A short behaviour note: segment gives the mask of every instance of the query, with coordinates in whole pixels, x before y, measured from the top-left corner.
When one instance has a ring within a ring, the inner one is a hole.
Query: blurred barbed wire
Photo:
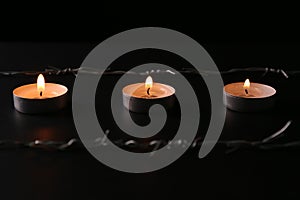
[[[267,137],[260,140],[253,141],[245,140],[219,140],[216,144],[220,146],[224,146],[226,149],[226,153],[231,153],[238,150],[243,149],[254,149],[269,150],[289,148],[300,148],[300,140],[281,143],[276,142],[277,139],[283,136],[286,130],[291,124],[293,120],[289,120],[283,127],[274,133]],[[66,141],[39,140],[28,141],[6,140],[0,140],[0,150],[15,149],[22,148],[39,149],[48,150],[63,151],[76,148],[85,148],[80,139],[72,138]],[[171,141],[165,140],[155,140],[144,142],[138,142],[134,140],[118,140],[117,145],[129,148],[135,150],[142,150],[146,149],[154,151],[160,148],[160,147],[167,146],[167,149],[178,148],[196,148],[214,141],[203,141],[203,137],[198,137],[191,143],[186,142],[188,141],[182,140]],[[90,143],[93,144],[87,148],[96,148],[100,146],[105,146],[110,144],[107,142],[108,138],[97,138]]]
[[[40,74],[49,75],[65,75],[70,74],[76,76],[78,72],[91,74],[98,75],[121,75],[125,74],[136,75],[162,74],[168,74],[175,75],[179,73],[184,74],[191,74],[207,76],[216,74],[220,73],[222,75],[231,74],[241,72],[259,72],[264,76],[270,73],[275,74],[282,76],[287,79],[291,76],[300,75],[300,70],[287,70],[265,67],[258,67],[238,68],[234,68],[229,70],[221,71],[216,71],[204,70],[199,72],[195,69],[191,68],[183,68],[180,70],[174,71],[176,70],[161,70],[159,69],[140,72],[133,71],[113,70],[100,71],[94,68],[89,67],[79,68],[60,68],[52,66],[47,66],[44,70],[32,71],[0,71],[0,76],[16,76],[20,75],[27,76],[36,76]]]

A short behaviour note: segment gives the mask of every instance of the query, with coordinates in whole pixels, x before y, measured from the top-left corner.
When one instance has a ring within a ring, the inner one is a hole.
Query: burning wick
[[[150,95],[150,86],[147,90],[147,94]]]
[[[42,97],[43,92],[41,90],[40,93],[40,97]]]
[[[250,83],[249,79],[246,79],[245,83],[244,81],[244,86],[243,87],[247,96],[249,94],[248,90],[250,87]]]

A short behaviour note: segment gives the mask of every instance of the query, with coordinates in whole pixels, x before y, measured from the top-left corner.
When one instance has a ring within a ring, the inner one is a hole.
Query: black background
[[[104,166],[83,150],[67,152],[54,152],[20,149],[4,150],[0,152],[1,163],[0,170],[2,174],[0,191],[3,199],[84,199],[119,198],[147,199],[164,198],[234,198],[238,199],[269,198],[294,198],[299,196],[297,181],[299,177],[299,150],[276,150],[272,151],[242,150],[232,154],[226,154],[223,148],[215,148],[207,158],[197,159],[197,150],[192,150],[173,164],[159,171],[145,174],[129,174],[116,171]],[[298,36],[297,19],[293,11],[284,12],[280,10],[264,17],[257,16],[255,10],[245,13],[243,9],[229,17],[227,13],[216,16],[217,10],[204,15],[198,13],[206,9],[200,7],[198,11],[191,10],[192,16],[185,15],[188,10],[170,15],[166,13],[155,15],[151,12],[136,12],[128,17],[126,12],[118,15],[116,9],[109,15],[96,15],[105,8],[81,18],[84,13],[79,11],[61,18],[55,9],[51,12],[39,10],[26,18],[21,17],[2,23],[0,50],[0,70],[29,70],[42,69],[46,66],[78,67],[93,47],[106,38],[125,29],[146,26],[162,26],[180,31],[194,38],[207,50],[221,71],[238,67],[266,67],[281,68],[285,70],[300,70],[298,53],[300,45]],[[264,113],[248,114],[228,111],[225,125],[221,139],[247,139],[252,140],[261,139],[279,129],[289,120],[294,120],[282,140],[291,141],[299,138],[299,98],[298,91],[299,79],[295,76],[287,80],[278,75],[269,75],[263,79],[248,73],[222,77],[225,83],[244,80],[248,76],[257,81],[264,82],[276,87],[280,95],[279,103],[272,111]],[[11,91],[17,86],[35,81],[35,77],[16,78],[8,77],[0,77],[0,111],[1,139],[6,139],[27,141],[38,139],[66,140],[77,136],[70,108],[53,115],[33,116],[22,115],[13,109]],[[48,77],[48,81],[54,81],[72,87],[74,77]]]

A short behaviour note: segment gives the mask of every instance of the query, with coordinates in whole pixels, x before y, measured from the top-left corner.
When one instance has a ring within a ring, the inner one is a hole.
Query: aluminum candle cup
[[[123,103],[124,107],[128,109],[129,111],[139,113],[146,113],[148,112],[150,107],[155,104],[159,104],[163,106],[167,109],[168,109],[172,108],[175,102],[175,89],[171,86],[159,83],[152,83],[152,77],[146,79],[146,83],[138,83],[129,85],[124,87],[122,91],[123,93]]]
[[[14,106],[17,111],[28,114],[32,114],[45,113],[57,111],[65,107],[67,103],[67,93],[68,89],[64,86],[59,84],[51,83],[43,83],[42,87],[39,87],[39,80],[37,84],[30,84],[21,86],[17,88],[13,91],[13,96]]]
[[[235,111],[244,112],[255,112],[267,110],[271,108],[275,105],[275,98],[276,90],[272,87],[264,84],[256,83],[250,83],[248,79],[244,83],[242,82],[232,83],[225,86],[223,91],[224,95],[224,104],[230,109]]]

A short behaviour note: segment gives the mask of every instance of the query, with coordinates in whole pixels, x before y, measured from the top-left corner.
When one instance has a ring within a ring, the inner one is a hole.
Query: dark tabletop
[[[140,174],[131,174],[117,171],[100,163],[83,148],[78,148],[62,151],[44,149],[22,148],[15,146],[11,148],[0,148],[0,170],[1,174],[0,193],[2,199],[92,199],[121,198],[144,199],[208,198],[212,199],[221,198],[252,199],[261,197],[270,199],[275,197],[286,198],[295,198],[299,197],[298,181],[300,177],[300,164],[299,149],[284,148],[269,150],[261,150],[254,148],[242,148],[232,153],[226,153],[227,149],[218,145],[204,160],[197,157],[198,149],[191,149],[179,159],[167,167],[155,172]],[[289,120],[293,121],[280,140],[284,142],[294,141],[300,139],[299,132],[299,87],[300,78],[292,75],[289,79],[277,74],[268,74],[262,78],[252,73],[241,73],[223,76],[225,83],[241,81],[250,76],[253,80],[269,84],[277,89],[279,96],[276,107],[272,111],[257,113],[238,113],[228,110],[224,128],[220,140],[231,140],[244,139],[252,141],[262,139],[281,129]],[[0,76],[0,140],[28,142],[38,140],[67,141],[78,136],[73,122],[71,106],[71,95],[69,95],[68,107],[63,110],[53,114],[43,115],[26,115],[18,112],[13,108],[12,92],[15,87],[36,81],[36,76]],[[0,42],[0,71],[44,70],[46,66],[53,66],[61,68],[75,68],[80,66],[85,57],[98,43],[78,42],[55,43],[51,42]],[[232,68],[259,67],[281,68],[287,71],[300,69],[298,54],[299,44],[283,43],[212,43],[203,45],[213,58],[220,70],[227,70]],[[64,84],[72,91],[72,87],[75,77],[71,74],[45,77],[48,81]]]

